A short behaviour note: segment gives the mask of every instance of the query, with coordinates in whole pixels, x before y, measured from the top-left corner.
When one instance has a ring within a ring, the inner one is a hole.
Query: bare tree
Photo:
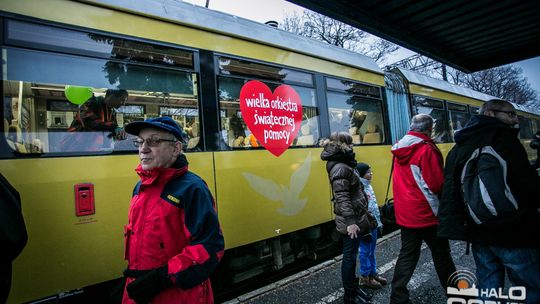
[[[331,18],[311,11],[306,10],[302,15],[295,12],[287,15],[280,26],[281,29],[303,36],[318,40],[323,42],[366,55],[372,58],[377,62],[382,62],[386,57],[399,49],[397,45],[369,34],[363,31]]]
[[[395,67],[401,67],[438,79],[442,79],[454,84],[465,87],[519,104],[525,104],[530,107],[534,107],[540,110],[540,100],[538,94],[531,86],[527,79],[523,77],[523,72],[521,68],[510,65],[489,69],[471,74],[467,74],[456,69],[446,66],[443,64],[420,54],[416,54],[388,66],[387,69]]]
[[[504,66],[498,67],[470,74],[465,80],[465,85],[470,88],[491,95],[519,104],[525,104],[538,99],[538,94],[531,86],[526,77],[523,77],[523,72],[521,68],[510,65],[506,65]]]

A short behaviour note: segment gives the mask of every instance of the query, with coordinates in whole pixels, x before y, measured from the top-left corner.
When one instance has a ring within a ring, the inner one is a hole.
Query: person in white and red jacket
[[[127,277],[122,304],[138,303],[213,303],[213,295],[209,278],[223,256],[224,241],[215,209],[215,202],[205,182],[198,176],[188,170],[188,162],[182,151],[184,134],[174,120],[169,117],[158,117],[128,124],[125,128],[126,132],[137,136],[133,143],[138,147],[140,163],[136,170],[140,178],[133,192],[125,233],[125,258],[128,262],[128,269],[123,273]]]
[[[426,242],[431,251],[435,268],[441,284],[446,290],[447,280],[456,269],[450,254],[449,240],[437,237],[437,213],[439,202],[438,196],[441,192],[444,180],[443,169],[443,158],[441,153],[430,137],[433,126],[433,118],[426,114],[418,114],[412,118],[410,129],[408,133],[392,147],[392,152],[395,158],[393,172],[393,187],[396,221],[401,229],[401,248],[395,268],[391,286],[391,304],[410,303],[407,284],[412,276],[420,255],[422,241]]]

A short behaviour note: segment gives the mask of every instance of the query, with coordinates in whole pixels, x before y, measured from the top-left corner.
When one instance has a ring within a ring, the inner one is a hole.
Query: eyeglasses
[[[514,111],[509,111],[495,110],[491,110],[494,112],[505,113],[510,117],[516,117],[517,115],[518,114]]]
[[[134,143],[135,147],[140,147],[146,142],[149,147],[154,147],[158,146],[161,142],[175,142],[178,140],[172,139],[164,139],[156,137],[150,137],[146,139],[138,138],[133,140],[133,145]]]

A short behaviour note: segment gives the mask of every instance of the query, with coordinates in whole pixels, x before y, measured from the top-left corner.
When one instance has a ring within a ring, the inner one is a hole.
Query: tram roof
[[[540,40],[540,6],[538,1],[484,0],[469,1],[465,0],[379,0],[375,1],[325,0],[286,0],[341,21],[453,67],[466,72],[474,72],[534,57],[540,56],[540,48],[532,45]]]
[[[300,36],[274,27],[247,19],[184,2],[178,1],[150,0],[139,1],[123,0],[86,0],[85,2],[96,3],[100,5],[111,7],[150,17],[169,21],[196,28],[240,38],[263,44],[274,46],[288,50],[344,64],[377,73],[382,75],[383,72],[373,59],[363,55],[305,37]]]
[[[434,78],[414,72],[410,70],[403,68],[396,68],[405,78],[409,83],[411,83],[436,89],[475,99],[485,101],[492,99],[496,99],[498,97],[493,96],[460,86],[452,84],[446,81]]]
[[[471,98],[485,102],[491,99],[498,99],[500,98],[487,94],[483,93],[467,88],[452,84],[446,81],[434,78],[411,71],[407,69],[401,68],[396,68],[392,71],[398,71],[410,83],[418,85],[425,86],[439,90]],[[511,102],[515,108],[523,112],[531,113],[536,115],[540,115],[540,111],[533,108]]]

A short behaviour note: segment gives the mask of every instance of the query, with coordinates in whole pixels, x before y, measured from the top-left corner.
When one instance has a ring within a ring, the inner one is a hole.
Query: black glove
[[[163,290],[167,288],[172,286],[172,282],[168,276],[168,268],[166,264],[165,266],[147,271],[147,272],[137,277],[134,281],[127,285],[126,289],[128,294],[130,298],[134,300],[140,304],[145,304],[149,302],[158,294]]]

